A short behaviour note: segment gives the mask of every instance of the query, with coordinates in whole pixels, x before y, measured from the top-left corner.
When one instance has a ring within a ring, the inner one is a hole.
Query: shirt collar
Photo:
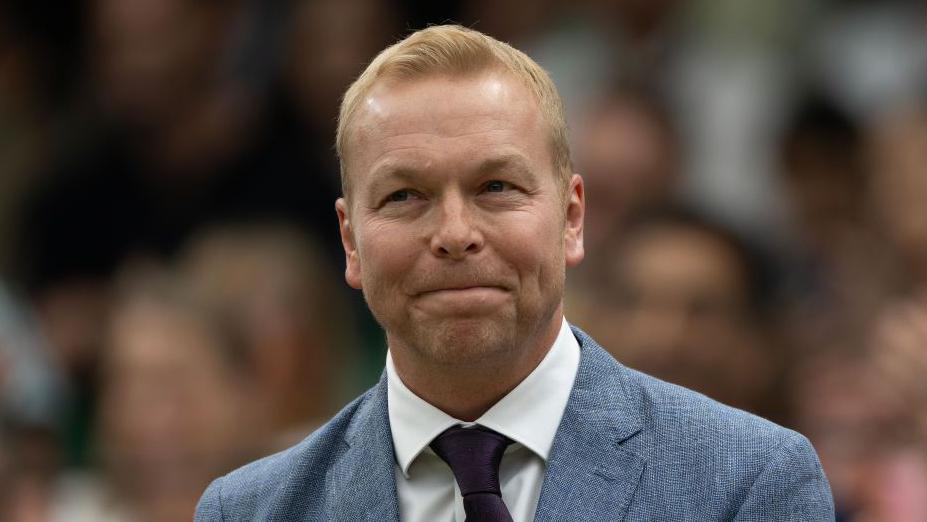
[[[551,348],[536,368],[519,384],[473,423],[492,429],[523,445],[546,461],[549,455],[557,429],[566,407],[579,364],[580,348],[564,318],[560,330]],[[388,351],[386,364],[389,419],[397,461],[404,475],[408,478],[408,470],[414,460],[430,443],[434,438],[448,428],[460,424],[471,424],[450,416],[416,395],[406,387],[396,371],[391,355]]]

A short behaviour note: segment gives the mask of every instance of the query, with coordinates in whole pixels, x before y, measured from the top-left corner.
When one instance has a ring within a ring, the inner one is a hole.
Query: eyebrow
[[[417,181],[423,170],[413,163],[409,163],[393,161],[385,161],[374,169],[371,175],[373,179],[368,188],[371,193],[377,193],[380,185],[396,181],[412,183]],[[531,180],[535,180],[535,174],[530,167],[526,157],[519,153],[505,153],[486,159],[480,163],[476,170],[477,174],[482,176],[495,172],[503,171],[526,177]]]
[[[414,182],[420,169],[407,165],[401,165],[394,162],[387,162],[374,169],[371,175],[372,179],[368,187],[368,192],[374,194],[378,192],[380,185],[397,181],[404,181],[410,183]]]
[[[498,171],[507,171],[522,175],[526,175],[533,178],[534,174],[526,158],[522,154],[516,153],[507,153],[484,160],[480,165],[477,171],[481,174],[485,174]]]

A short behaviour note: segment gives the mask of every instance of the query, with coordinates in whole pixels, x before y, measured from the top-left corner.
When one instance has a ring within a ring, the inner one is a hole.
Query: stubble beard
[[[429,317],[416,317],[407,310],[402,311],[403,316],[395,316],[396,309],[377,310],[371,307],[372,313],[386,333],[389,347],[395,354],[397,350],[404,352],[407,358],[417,360],[423,367],[446,368],[452,371],[464,367],[481,367],[511,361],[519,352],[528,349],[522,344],[531,343],[543,334],[561,303],[561,298],[555,297],[535,309],[527,310],[519,306],[490,315],[439,318]],[[563,288],[562,282],[552,295],[561,297]]]
[[[518,325],[513,312],[508,312],[489,316],[462,318],[455,317],[418,319],[408,316],[398,321],[391,321],[385,317],[377,319],[385,330],[391,350],[403,350],[412,358],[430,366],[439,367],[449,367],[474,366],[501,359],[516,349],[516,344]]]

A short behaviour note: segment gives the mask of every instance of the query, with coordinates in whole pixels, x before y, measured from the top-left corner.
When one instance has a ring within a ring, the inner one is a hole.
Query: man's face
[[[373,87],[353,121],[345,165],[351,188],[347,198],[336,203],[347,260],[346,279],[351,286],[362,290],[373,313],[385,329],[395,358],[445,365],[482,362],[520,350],[536,349],[539,343],[552,342],[559,326],[565,269],[583,258],[582,238],[583,196],[582,180],[574,174],[565,192],[553,165],[549,129],[529,91],[515,79],[503,73],[490,72],[467,78],[436,76],[413,81],[381,83]]]

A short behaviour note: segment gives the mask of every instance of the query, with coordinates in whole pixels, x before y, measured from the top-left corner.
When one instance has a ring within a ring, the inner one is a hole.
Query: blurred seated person
[[[674,124],[668,111],[659,98],[641,88],[622,86],[592,102],[581,120],[575,133],[577,169],[583,175],[590,204],[586,216],[584,241],[591,252],[601,252],[635,215],[667,204],[673,197],[678,179],[679,144]],[[588,260],[578,271],[591,272],[603,263],[591,264]]]
[[[14,522],[45,520],[47,502],[56,474],[61,465],[60,438],[60,422],[69,398],[59,368],[38,328],[31,309],[15,295],[0,278],[0,520]]]
[[[855,346],[827,346],[814,351],[805,351],[791,366],[786,388],[791,407],[793,425],[807,435],[817,450],[833,491],[838,521],[856,521],[858,514],[866,508],[866,487],[874,478],[869,469],[876,448],[889,448],[886,426],[891,420],[887,388],[879,383],[871,365]]]
[[[675,128],[668,110],[658,98],[641,88],[622,85],[592,101],[579,120],[574,137],[576,145],[576,165],[584,180],[589,201],[584,224],[584,243],[590,252],[602,254],[623,234],[630,221],[637,215],[668,204],[674,199],[679,179],[678,168],[678,144]],[[605,255],[593,255],[567,274],[570,283],[566,288],[565,303],[575,317],[580,318],[596,315],[601,306],[597,298],[597,290],[610,271],[610,257]]]
[[[780,414],[768,400],[779,369],[764,330],[764,309],[766,297],[765,273],[754,254],[731,232],[696,215],[683,210],[669,209],[646,214],[630,224],[622,240],[607,251],[610,268],[596,298],[605,306],[589,317],[588,330],[603,339],[614,356],[632,367],[666,380],[701,392],[724,403],[772,417]]]
[[[65,477],[52,509],[52,521],[113,521],[168,522],[188,520],[201,491],[214,475],[233,468],[252,456],[251,430],[253,426],[252,362],[231,328],[189,297],[170,275],[144,272],[128,275],[121,288],[108,327],[103,355],[99,426],[99,449],[102,462],[102,480],[77,475]]]
[[[867,204],[870,173],[864,160],[863,133],[860,123],[833,101],[819,94],[809,93],[796,105],[781,137],[778,150],[782,167],[781,178],[788,198],[791,226],[788,248],[783,250],[784,272],[780,289],[782,304],[776,311],[778,325],[789,338],[789,346],[800,354],[809,351],[820,351],[857,344],[866,336],[868,325],[891,291],[894,276],[890,251],[883,237],[876,233]]]
[[[832,487],[839,520],[859,522],[913,522],[927,519],[927,408],[927,386],[923,377],[927,369],[927,307],[923,302],[912,299],[899,301],[885,308],[867,324],[869,332],[858,346],[829,347],[805,353],[790,373],[788,390],[794,405],[796,428],[807,434],[817,450]]]
[[[354,376],[344,370],[356,371],[356,361],[352,360],[355,329],[346,299],[348,291],[336,282],[340,278],[312,238],[294,227],[276,223],[230,224],[208,228],[197,234],[183,251],[179,263],[186,285],[204,304],[236,325],[253,366],[255,381],[254,397],[260,404],[262,443],[269,452],[292,445],[336,412],[336,406],[357,390]]]
[[[868,138],[868,157],[871,171],[872,203],[881,231],[896,250],[905,279],[904,287],[911,288],[922,294],[927,293],[927,192],[927,107],[917,106],[885,116],[877,122]]]

